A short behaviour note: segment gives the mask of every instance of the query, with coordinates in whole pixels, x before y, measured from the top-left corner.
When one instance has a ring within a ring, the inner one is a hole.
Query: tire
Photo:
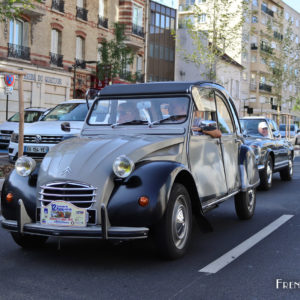
[[[288,166],[283,169],[280,173],[281,180],[285,181],[289,181],[292,180],[293,172],[293,161],[292,157],[289,157],[289,161]]]
[[[266,191],[270,189],[272,185],[273,167],[273,160],[271,156],[269,155],[266,161],[264,169],[259,173],[260,177],[260,183],[259,188],[260,190],[264,190]]]
[[[12,238],[14,239],[15,243],[19,245],[21,247],[27,249],[31,249],[38,248],[44,245],[45,242],[47,241],[48,237],[40,236],[22,235],[16,232],[11,232]]]
[[[235,208],[237,216],[242,220],[250,219],[254,214],[256,202],[256,190],[254,189],[250,189],[246,192],[239,192],[239,193],[235,195]]]
[[[192,226],[192,213],[190,197],[185,187],[181,184],[175,183],[172,189],[164,216],[154,229],[154,237],[157,249],[162,257],[168,259],[176,259],[185,255],[191,240]]]

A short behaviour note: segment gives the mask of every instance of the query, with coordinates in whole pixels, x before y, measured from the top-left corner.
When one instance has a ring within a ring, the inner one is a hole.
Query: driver
[[[134,103],[130,102],[125,102],[127,103],[123,103],[119,104],[118,108],[118,112],[119,116],[118,119],[118,123],[122,123],[127,122],[134,120],[139,120],[140,118],[139,112]]]
[[[260,122],[258,126],[258,131],[260,135],[265,137],[269,135],[268,126],[266,122]]]

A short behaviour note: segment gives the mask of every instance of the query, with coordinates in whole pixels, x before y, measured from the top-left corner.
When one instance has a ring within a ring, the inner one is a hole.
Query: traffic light
[[[247,109],[247,113],[248,115],[253,114],[253,108],[252,107],[248,107]]]

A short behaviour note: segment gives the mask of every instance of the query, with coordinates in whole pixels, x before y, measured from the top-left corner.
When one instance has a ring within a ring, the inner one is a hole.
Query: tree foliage
[[[2,22],[6,20],[6,19],[10,19],[18,17],[22,12],[24,9],[29,8],[34,8],[34,6],[33,2],[41,2],[41,0],[34,0],[36,1],[30,0],[3,0],[1,1],[0,2],[0,21]]]
[[[109,41],[105,39],[101,42],[101,46],[99,52],[101,58],[100,63],[98,63],[97,71],[97,75],[98,79],[103,80],[106,78],[113,79],[120,75],[130,81],[135,81],[131,72],[126,71],[126,66],[133,64],[133,50],[125,44],[125,24],[115,23],[114,26],[114,39]]]
[[[211,0],[202,5],[200,4],[195,4],[187,8],[188,11],[192,10],[192,14],[180,21],[180,27],[186,27],[189,35],[193,41],[194,48],[192,51],[179,46],[178,49],[186,62],[191,62],[198,66],[205,66],[206,72],[202,75],[210,80],[216,80],[216,63],[223,57],[225,53],[231,56],[235,59],[240,54],[243,49],[244,44],[243,40],[248,38],[248,35],[243,32],[243,25],[244,25],[249,3],[243,0],[239,1],[233,0]]]

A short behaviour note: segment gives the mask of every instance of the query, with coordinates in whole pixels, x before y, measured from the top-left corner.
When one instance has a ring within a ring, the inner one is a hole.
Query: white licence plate
[[[41,217],[40,215],[41,224],[55,226],[68,226],[85,227],[87,223],[88,218],[88,214],[86,209],[77,207],[71,203],[65,201],[59,200],[57,201],[53,201],[46,206],[41,207]]]
[[[47,153],[49,151],[49,147],[47,146],[25,146],[24,148],[24,152],[37,153]]]
[[[5,140],[10,140],[10,136],[2,135],[0,135],[0,139]]]

